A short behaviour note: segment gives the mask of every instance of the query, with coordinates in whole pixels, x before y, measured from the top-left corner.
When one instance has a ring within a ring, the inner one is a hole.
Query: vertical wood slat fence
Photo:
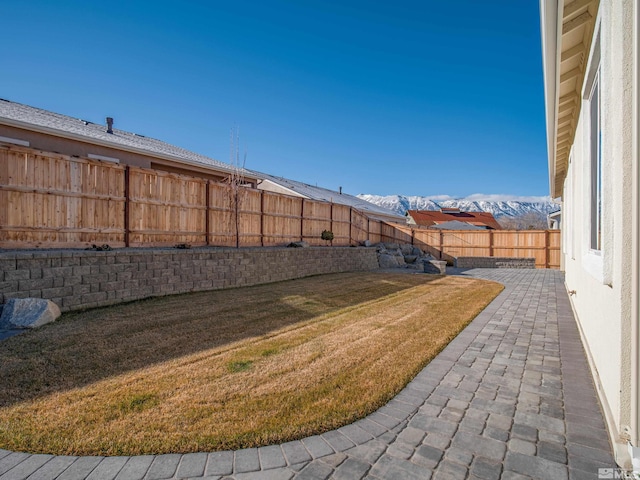
[[[561,234],[560,230],[441,230],[418,228],[386,224],[382,226],[383,230],[382,241],[387,242],[409,243],[417,246],[437,258],[450,261],[457,257],[500,257],[531,258],[535,259],[536,268],[545,268],[560,269],[560,244]]]
[[[327,229],[334,233],[333,246],[356,245],[364,241],[414,244],[438,258],[449,259],[458,256],[534,257],[538,268],[560,268],[560,231],[438,231],[388,223],[370,218],[365,213],[345,205],[316,201],[242,187],[237,188],[205,179],[87,159],[71,157],[27,148],[0,146],[0,248],[64,247],[69,248],[85,247],[91,244],[108,244],[113,247],[170,246],[182,243],[198,246],[275,246],[303,240],[312,245],[325,245],[320,233]]]

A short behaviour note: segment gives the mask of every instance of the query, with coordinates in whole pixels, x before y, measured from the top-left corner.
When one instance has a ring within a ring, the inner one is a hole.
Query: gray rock
[[[404,257],[404,261],[408,264],[414,264],[418,258],[418,256],[414,255],[405,255]]]
[[[306,248],[310,247],[310,244],[308,242],[304,241],[300,241],[296,242],[293,242],[288,244],[287,247],[294,248]]]
[[[380,254],[378,259],[380,268],[397,268],[400,266],[396,256],[385,253]]]
[[[403,266],[406,264],[404,258],[404,257],[400,249],[398,249],[392,252],[391,252],[396,259],[397,262],[399,266]]]
[[[53,302],[49,300],[36,298],[25,298],[23,299],[10,299],[3,308],[0,317],[0,328],[13,329],[21,329],[36,328],[48,323],[55,321],[61,314],[59,307]]]
[[[400,248],[398,243],[383,243],[384,247],[388,250],[396,250]]]
[[[404,256],[411,255],[413,251],[413,246],[408,244],[402,244],[400,247],[400,249],[402,253]]]
[[[423,254],[422,250],[419,248],[414,246],[412,249],[411,255],[416,255],[417,257],[421,257]]]
[[[368,247],[374,246],[373,245],[370,240],[366,240],[362,242],[361,241],[361,246]]]
[[[424,273],[439,274],[446,274],[446,261],[442,260],[423,260],[424,268]]]

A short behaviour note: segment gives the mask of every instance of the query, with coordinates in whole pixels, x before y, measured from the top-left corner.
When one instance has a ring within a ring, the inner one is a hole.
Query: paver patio
[[[505,285],[505,290],[399,394],[383,408],[361,420],[332,432],[280,445],[224,452],[127,457],[71,457],[29,454],[0,450],[0,480],[111,480],[199,478],[218,479],[431,479],[597,479],[599,468],[614,468],[615,464],[600,408],[561,273],[553,270],[503,270],[475,269],[454,273],[497,281]]]

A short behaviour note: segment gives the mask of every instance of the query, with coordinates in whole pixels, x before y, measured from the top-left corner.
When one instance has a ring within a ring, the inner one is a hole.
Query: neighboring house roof
[[[210,168],[230,174],[236,170],[233,166],[153,138],[113,128],[113,133],[108,133],[106,126],[14,102],[0,98],[0,124],[6,125],[56,136],[104,146],[193,165]]]
[[[263,179],[258,188],[266,190],[271,190],[267,184],[277,187],[277,191],[313,200],[326,201],[349,206],[368,214],[372,218],[380,219],[394,222],[405,223],[405,217],[393,211],[366,201],[354,196],[325,188],[311,185],[301,182],[257,172],[252,172],[258,177]]]
[[[430,227],[448,222],[455,221],[462,222],[470,225],[476,227],[495,229],[502,229],[491,213],[485,212],[462,212],[460,211],[448,212],[444,209],[441,211],[417,210],[411,210],[407,211],[407,215],[411,216],[415,223],[420,226]]]
[[[436,229],[451,230],[485,230],[488,228],[474,225],[470,224],[466,222],[462,222],[458,220],[449,221],[432,225],[428,228]]]

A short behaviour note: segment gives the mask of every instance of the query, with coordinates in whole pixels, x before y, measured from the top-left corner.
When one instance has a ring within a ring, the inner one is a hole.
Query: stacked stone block
[[[510,268],[531,269],[535,269],[535,258],[496,257],[457,257],[455,263],[455,267],[460,268]]]
[[[32,297],[52,300],[64,311],[103,306],[155,296],[253,285],[305,277],[312,275],[353,271],[364,271],[378,269],[376,249],[355,247],[312,247],[303,249],[283,248],[202,248],[182,250],[172,249],[121,249],[109,251],[60,250],[0,253],[0,303],[5,303],[8,299]]]

